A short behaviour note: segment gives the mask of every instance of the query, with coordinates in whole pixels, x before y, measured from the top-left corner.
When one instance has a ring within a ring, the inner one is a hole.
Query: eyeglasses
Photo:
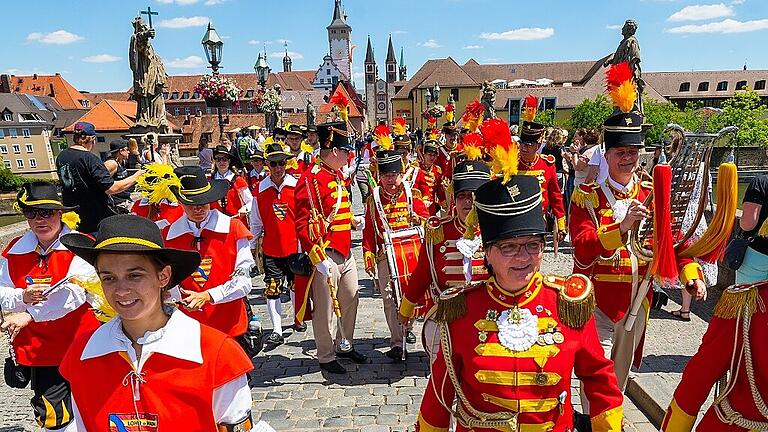
[[[279,166],[283,167],[286,165],[286,161],[270,161],[269,164],[270,167],[275,167]]]
[[[39,217],[44,219],[48,219],[54,214],[54,210],[48,209],[26,209],[22,212],[26,219],[33,220]]]
[[[226,157],[216,157],[214,160],[217,162],[228,162],[230,159]]]
[[[490,247],[496,247],[504,257],[513,257],[518,255],[524,249],[530,255],[535,255],[541,253],[544,243],[540,238],[536,240],[533,240],[526,243],[511,243],[511,242],[499,244],[500,243],[493,243]]]

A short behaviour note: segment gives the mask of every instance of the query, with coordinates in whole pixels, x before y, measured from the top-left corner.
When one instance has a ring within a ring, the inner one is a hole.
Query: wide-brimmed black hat
[[[264,158],[268,161],[285,161],[295,156],[287,150],[285,148],[283,145],[277,142],[274,142],[267,145],[264,152]]]
[[[285,129],[286,133],[286,134],[290,134],[299,135],[303,137],[307,136],[306,135],[306,127],[303,126],[298,124],[291,124]]]
[[[536,144],[541,143],[546,126],[542,124],[527,121],[523,121],[520,136],[520,142],[528,144]]]
[[[95,267],[97,256],[102,252],[119,253],[124,253],[159,256],[172,267],[171,287],[177,285],[191,274],[198,268],[201,259],[198,252],[181,250],[165,247],[161,232],[157,225],[150,220],[133,214],[120,214],[103,219],[99,224],[95,237],[80,233],[69,233],[62,236],[61,243],[74,253]]]
[[[51,183],[37,181],[29,182],[23,184],[17,194],[17,203],[21,209],[29,208],[49,210],[60,210],[65,212],[75,210],[79,206],[65,206],[59,196],[57,187]]]
[[[377,168],[379,173],[384,173],[403,172],[403,165],[401,153],[395,150],[381,150],[376,152]]]
[[[454,167],[453,172],[453,193],[456,194],[463,191],[474,191],[490,180],[490,169],[483,161],[469,160],[461,162]]]
[[[209,182],[202,168],[198,166],[183,166],[174,169],[174,172],[179,179],[181,185],[180,189],[173,188],[172,190],[180,203],[190,205],[202,205],[217,201],[226,195],[230,187],[229,183],[225,180],[213,180]]]
[[[440,142],[434,139],[429,139],[427,140],[426,140],[423,146],[423,151],[425,152],[429,151],[437,153],[439,152]]]
[[[354,151],[354,144],[350,141],[348,133],[346,122],[331,122],[317,125],[317,131],[319,140],[320,150],[325,149],[338,148],[349,151]]]
[[[317,133],[317,129],[316,125],[307,125],[306,128],[307,133],[312,132],[313,132]]]
[[[630,146],[631,147],[643,147],[643,141],[642,126],[643,120],[642,116],[635,112],[624,113],[620,112],[608,118],[604,123],[604,144],[606,150],[616,147]]]
[[[503,178],[492,180],[480,186],[475,192],[475,198],[474,205],[477,213],[481,234],[485,244],[509,238],[531,235],[544,235],[546,230],[542,206],[542,198],[541,187],[538,180],[535,176],[523,175],[515,175],[507,182],[503,184]]]
[[[281,126],[277,126],[272,130],[272,134],[273,136],[277,135],[281,135],[283,136],[287,135],[287,131]]]
[[[218,154],[223,154],[230,158],[230,160],[231,160],[235,159],[232,153],[228,147],[220,144],[220,145],[215,146],[213,150],[213,157],[215,158]]]
[[[110,143],[110,153],[114,154],[116,152],[128,147],[128,141],[126,140],[115,140]]]

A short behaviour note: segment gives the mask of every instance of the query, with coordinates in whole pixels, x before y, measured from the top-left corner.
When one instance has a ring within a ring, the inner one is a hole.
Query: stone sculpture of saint
[[[643,78],[642,80],[640,49],[639,43],[635,35],[638,27],[637,23],[633,20],[627,20],[624,24],[622,30],[623,39],[620,43],[615,53],[605,61],[604,67],[606,67],[624,62],[628,63],[632,71],[637,87],[638,94],[637,103],[642,114],[642,106],[641,97],[645,84]]]
[[[495,117],[495,111],[496,91],[493,85],[491,85],[488,81],[484,81],[482,85],[482,92],[481,101],[485,108],[484,114],[484,118],[489,119]]]
[[[306,115],[306,122],[307,126],[311,126],[315,125],[316,119],[316,111],[311,99],[307,98]]]
[[[133,22],[134,32],[130,39],[129,58],[130,65],[133,75],[133,96],[137,104],[136,125],[161,133],[167,133],[168,129],[163,92],[168,78],[161,59],[156,54],[150,41],[155,35],[155,30],[148,27],[141,18],[137,17]]]

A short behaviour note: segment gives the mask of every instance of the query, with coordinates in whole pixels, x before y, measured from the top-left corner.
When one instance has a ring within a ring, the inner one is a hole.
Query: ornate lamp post
[[[441,90],[439,84],[436,82],[432,90],[432,92],[433,102],[437,104],[438,102]]]
[[[257,60],[254,66],[254,71],[256,72],[258,81],[261,88],[263,92],[265,90],[268,77],[271,71],[271,69],[267,61],[267,57],[265,53],[264,54],[260,52]]]
[[[211,69],[214,76],[218,75],[219,66],[222,58],[222,52],[224,43],[210,22],[209,23],[206,32],[201,42]],[[218,122],[220,130],[220,141],[224,134],[224,123],[222,113],[222,103],[216,105],[218,117]]]

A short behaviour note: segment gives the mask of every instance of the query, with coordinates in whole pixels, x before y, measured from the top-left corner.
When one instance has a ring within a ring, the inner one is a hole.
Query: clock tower
[[[327,27],[329,43],[329,53],[333,62],[344,76],[343,80],[352,81],[352,61],[351,28],[346,21],[346,17],[341,4],[341,0],[335,0],[332,22]]]

